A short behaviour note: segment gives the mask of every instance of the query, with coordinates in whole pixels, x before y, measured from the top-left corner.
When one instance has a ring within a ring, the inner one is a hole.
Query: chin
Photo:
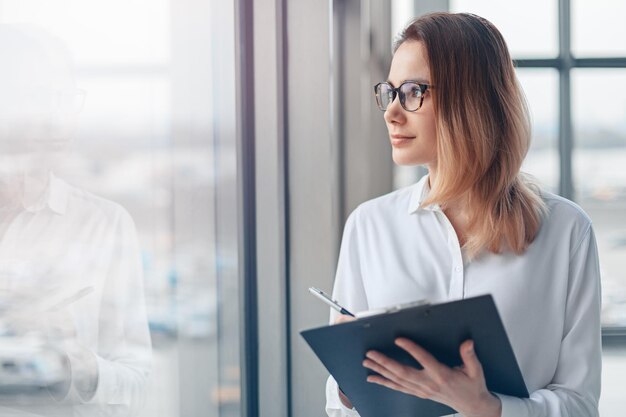
[[[428,162],[421,158],[406,152],[399,152],[393,149],[392,154],[393,161],[396,165],[403,166],[411,166],[424,165]]]

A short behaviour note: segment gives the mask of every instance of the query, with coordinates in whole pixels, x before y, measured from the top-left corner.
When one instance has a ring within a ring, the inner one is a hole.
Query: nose
[[[406,121],[406,117],[405,112],[400,103],[399,94],[394,99],[387,107],[384,113],[384,119],[386,123],[391,124],[401,124]]]

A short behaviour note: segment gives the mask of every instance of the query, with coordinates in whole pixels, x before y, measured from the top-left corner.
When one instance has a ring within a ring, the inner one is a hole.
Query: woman
[[[489,21],[471,14],[434,13],[410,22],[396,42],[388,80],[375,86],[376,98],[388,128],[395,163],[402,165],[426,165],[430,173],[418,183],[361,204],[348,219],[344,231],[333,295],[349,310],[356,312],[427,298],[433,303],[491,293],[495,300],[531,397],[524,399],[487,391],[481,365],[469,339],[459,346],[464,365],[451,370],[410,340],[399,339],[395,342],[425,367],[421,370],[402,365],[377,352],[369,352],[363,364],[379,375],[367,377],[369,382],[448,405],[467,417],[513,416],[562,417],[598,416],[601,371],[600,284],[597,250],[590,219],[575,203],[538,189],[519,173],[529,146],[530,130],[528,111],[503,37]],[[328,416],[334,417],[359,415],[331,377],[326,388]],[[350,320],[331,311],[331,323]]]

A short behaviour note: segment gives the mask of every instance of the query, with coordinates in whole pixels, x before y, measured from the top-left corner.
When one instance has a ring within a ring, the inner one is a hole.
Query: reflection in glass
[[[623,266],[623,261],[626,257],[626,171],[624,167],[626,163],[626,69],[577,69],[572,72],[572,99],[575,134],[575,145],[573,157],[574,182],[578,202],[593,220],[599,246],[603,284],[603,325],[608,326],[626,326],[626,277]],[[593,93],[588,89],[593,84]]]
[[[0,415],[22,414],[42,416],[130,416],[139,413],[145,400],[146,383],[151,367],[151,346],[145,307],[140,253],[134,223],[128,212],[118,205],[71,185],[56,175],[56,169],[72,140],[78,113],[82,107],[84,92],[77,88],[69,52],[61,40],[34,26],[1,24],[0,29],[0,54],[3,64],[0,69],[0,184],[0,353],[2,360],[0,379]]]
[[[231,2],[146,0],[101,2],[80,0],[0,0],[0,22],[23,22],[40,27],[65,41],[74,66],[74,96],[68,89],[39,90],[23,98],[34,114],[53,104],[80,111],[69,152],[55,152],[55,178],[101,201],[111,201],[128,215],[119,215],[120,221],[131,224],[131,215],[137,232],[136,245],[125,253],[136,260],[137,276],[142,276],[147,326],[152,343],[151,372],[145,383],[145,402],[136,415],[147,417],[240,416],[240,409],[237,220],[237,195],[234,97],[225,93],[234,91],[234,7]],[[29,164],[13,154],[5,153],[0,169]],[[117,394],[126,399],[134,391],[129,384],[118,385]],[[111,289],[115,306],[125,300],[124,290]],[[95,289],[75,302],[87,303],[100,296]],[[77,249],[72,260],[78,269],[83,260]],[[110,348],[124,347],[121,336]],[[131,296],[136,306],[141,306],[140,297]],[[80,239],[76,244],[83,249],[89,245]],[[23,76],[12,75],[6,84]],[[73,294],[83,294],[80,286]]]

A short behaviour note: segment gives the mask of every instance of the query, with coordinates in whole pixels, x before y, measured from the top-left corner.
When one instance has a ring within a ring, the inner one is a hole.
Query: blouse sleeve
[[[333,291],[333,299],[337,300],[340,304],[353,313],[367,310],[368,306],[362,276],[359,255],[358,223],[359,207],[347,219],[342,239]],[[360,416],[356,410],[345,407],[339,397],[337,384],[333,377],[329,376],[326,386],[326,412],[329,417],[351,417]],[[332,324],[339,314],[336,310],[330,309],[330,324]]]
[[[530,398],[526,399],[497,394],[502,402],[502,417],[573,417],[582,416],[597,417],[601,380],[601,326],[600,322],[601,304],[601,291],[597,247],[593,231],[590,224],[584,237],[570,258],[568,289],[565,316],[565,322],[556,372],[551,383],[543,389],[531,393]]]
[[[98,387],[89,404],[100,406],[104,409],[124,408],[129,416],[138,413],[145,401],[147,379],[151,369],[152,359],[151,343],[148,326],[143,285],[143,274],[140,251],[134,222],[126,211],[120,211],[117,223],[112,259],[103,290],[98,328],[98,350],[96,354],[98,365]]]

